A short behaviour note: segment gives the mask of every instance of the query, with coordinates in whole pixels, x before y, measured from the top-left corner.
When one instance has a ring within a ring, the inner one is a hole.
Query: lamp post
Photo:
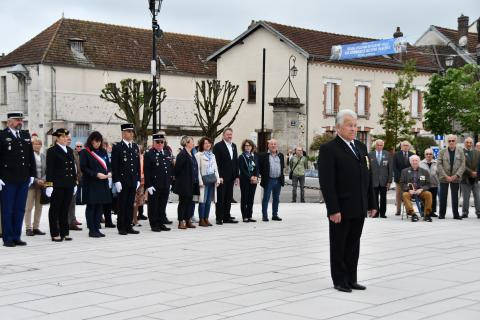
[[[157,80],[156,49],[156,39],[160,37],[162,33],[157,21],[157,17],[160,11],[163,0],[149,0],[149,9],[151,13],[152,17],[152,57],[151,64],[152,86],[152,97],[151,106],[153,110],[153,133],[157,132],[157,116],[156,112],[157,108]],[[159,120],[158,129],[162,128]]]
[[[291,55],[289,59],[289,90],[288,88],[289,98],[290,96],[290,85],[295,90],[293,87],[293,83],[291,82],[291,78],[293,78],[297,75],[298,71],[298,68],[295,66],[296,58],[295,56]]]
[[[445,58],[445,66],[448,68],[452,67],[454,63],[454,56],[450,55]]]

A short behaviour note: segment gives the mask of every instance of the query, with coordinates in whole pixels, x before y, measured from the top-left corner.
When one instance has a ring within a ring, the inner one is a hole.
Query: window
[[[28,90],[27,81],[25,77],[20,77],[18,81],[18,85],[19,99],[21,109],[24,113],[28,113]]]
[[[0,104],[7,104],[7,81],[6,76],[1,76],[0,81]]]
[[[339,85],[335,83],[331,82],[327,82],[326,84],[325,82],[324,93],[324,113],[327,115],[334,115],[338,112],[339,108]]]
[[[415,90],[412,92],[411,101],[411,117],[414,118],[421,118],[421,115],[423,107],[423,101],[422,92],[419,90]]]
[[[74,125],[73,136],[79,138],[84,137],[88,137],[90,129],[90,125],[88,124],[76,124]]]
[[[248,81],[248,103],[255,103],[256,101],[256,81]]]
[[[357,131],[357,140],[358,140],[367,145],[368,145],[368,132],[366,131]]]
[[[357,115],[361,117],[368,117],[369,113],[370,105],[370,91],[368,86],[362,85],[358,85],[356,88],[356,105],[355,103]]]

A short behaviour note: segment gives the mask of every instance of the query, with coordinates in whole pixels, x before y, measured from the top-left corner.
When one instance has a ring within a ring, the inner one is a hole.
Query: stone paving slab
[[[294,320],[311,319],[480,319],[480,219],[473,218],[457,221],[449,218],[431,223],[406,221],[390,214],[387,219],[369,219],[365,224],[359,268],[359,280],[369,288],[364,292],[342,293],[333,290],[329,271],[328,226],[324,206],[317,203],[282,203],[280,212],[283,222],[263,222],[228,225],[155,233],[149,230],[148,221],[142,221],[141,235],[119,236],[114,229],[103,229],[107,236],[101,239],[88,238],[88,231],[72,232],[73,242],[54,243],[46,236],[23,237],[28,243],[27,247],[0,248],[0,320],[33,319],[47,320],[66,319],[161,319],[165,320],[200,319],[209,320],[232,319],[237,320],[256,319]],[[168,204],[167,214],[173,219],[176,211],[176,203]],[[44,207],[41,228],[46,231],[48,207]],[[254,218],[260,219],[260,207],[257,203],[254,207]],[[232,213],[240,219],[239,206],[233,205]],[[83,207],[77,207],[77,217],[83,221]],[[389,205],[388,212],[394,212],[394,205]]]

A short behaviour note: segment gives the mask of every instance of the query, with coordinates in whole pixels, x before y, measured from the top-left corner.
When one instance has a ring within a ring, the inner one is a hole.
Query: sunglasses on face
[[[76,148],[82,148],[82,146],[78,146],[77,144]]]
[[[457,140],[448,140],[448,142],[455,142]]]
[[[425,153],[425,155],[433,155],[433,153]]]

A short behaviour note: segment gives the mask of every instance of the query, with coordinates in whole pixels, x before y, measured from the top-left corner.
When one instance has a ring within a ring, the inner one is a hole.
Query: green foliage
[[[159,105],[166,97],[166,92],[164,88],[160,87],[157,91],[157,107],[154,111],[151,103],[152,99],[153,85],[153,81],[131,79],[129,78],[120,81],[119,88],[116,83],[107,83],[101,93],[100,97],[107,101],[117,104],[122,114],[114,113],[117,118],[126,122],[133,123],[135,130],[136,139],[137,143],[145,147],[148,139],[148,129],[153,113],[158,111]]]
[[[200,82],[196,82],[196,87],[194,99],[197,111],[195,116],[205,136],[209,137],[213,140],[220,135],[225,128],[230,127],[235,120],[238,114],[244,99],[241,100],[235,112],[230,120],[226,124],[222,126],[222,122],[226,115],[232,108],[239,86],[231,84],[231,82],[226,80],[223,86],[219,80],[204,80]]]
[[[321,135],[315,135],[311,144],[310,145],[310,151],[317,151],[319,150],[321,145],[330,141],[334,139],[335,137],[333,134],[329,133],[325,133]]]
[[[429,148],[432,146],[437,146],[437,144],[435,140],[431,137],[427,136],[418,136],[413,139],[412,144],[412,145],[415,150],[417,155],[418,155],[422,158],[424,158],[424,153],[425,149]]]
[[[464,132],[472,132],[477,136],[480,132],[480,68],[478,65],[468,64],[460,68],[450,68],[443,74],[437,74],[432,77],[428,85],[428,91],[425,95],[425,104],[427,111],[425,114],[425,128],[436,134],[447,134],[451,133],[460,134]]]
[[[396,145],[401,141],[410,137],[412,127],[416,121],[410,118],[410,112],[403,107],[402,102],[409,98],[410,94],[414,89],[412,82],[416,75],[415,62],[413,59],[406,62],[403,70],[398,73],[398,80],[394,87],[390,90],[385,90],[384,94],[382,97],[382,102],[385,112],[379,115],[380,118],[379,123],[382,125],[385,132],[385,150],[391,151],[395,149]]]
[[[394,87],[390,90],[385,90],[385,91],[382,97],[382,103],[384,108],[384,112],[380,114],[380,123],[385,131],[385,150],[393,151],[400,141],[410,138],[411,130],[416,121],[410,118],[410,112],[403,107],[402,102],[409,98],[414,88],[412,84],[413,80],[417,74],[414,60],[410,60],[405,63],[403,70],[398,73],[398,80]]]

